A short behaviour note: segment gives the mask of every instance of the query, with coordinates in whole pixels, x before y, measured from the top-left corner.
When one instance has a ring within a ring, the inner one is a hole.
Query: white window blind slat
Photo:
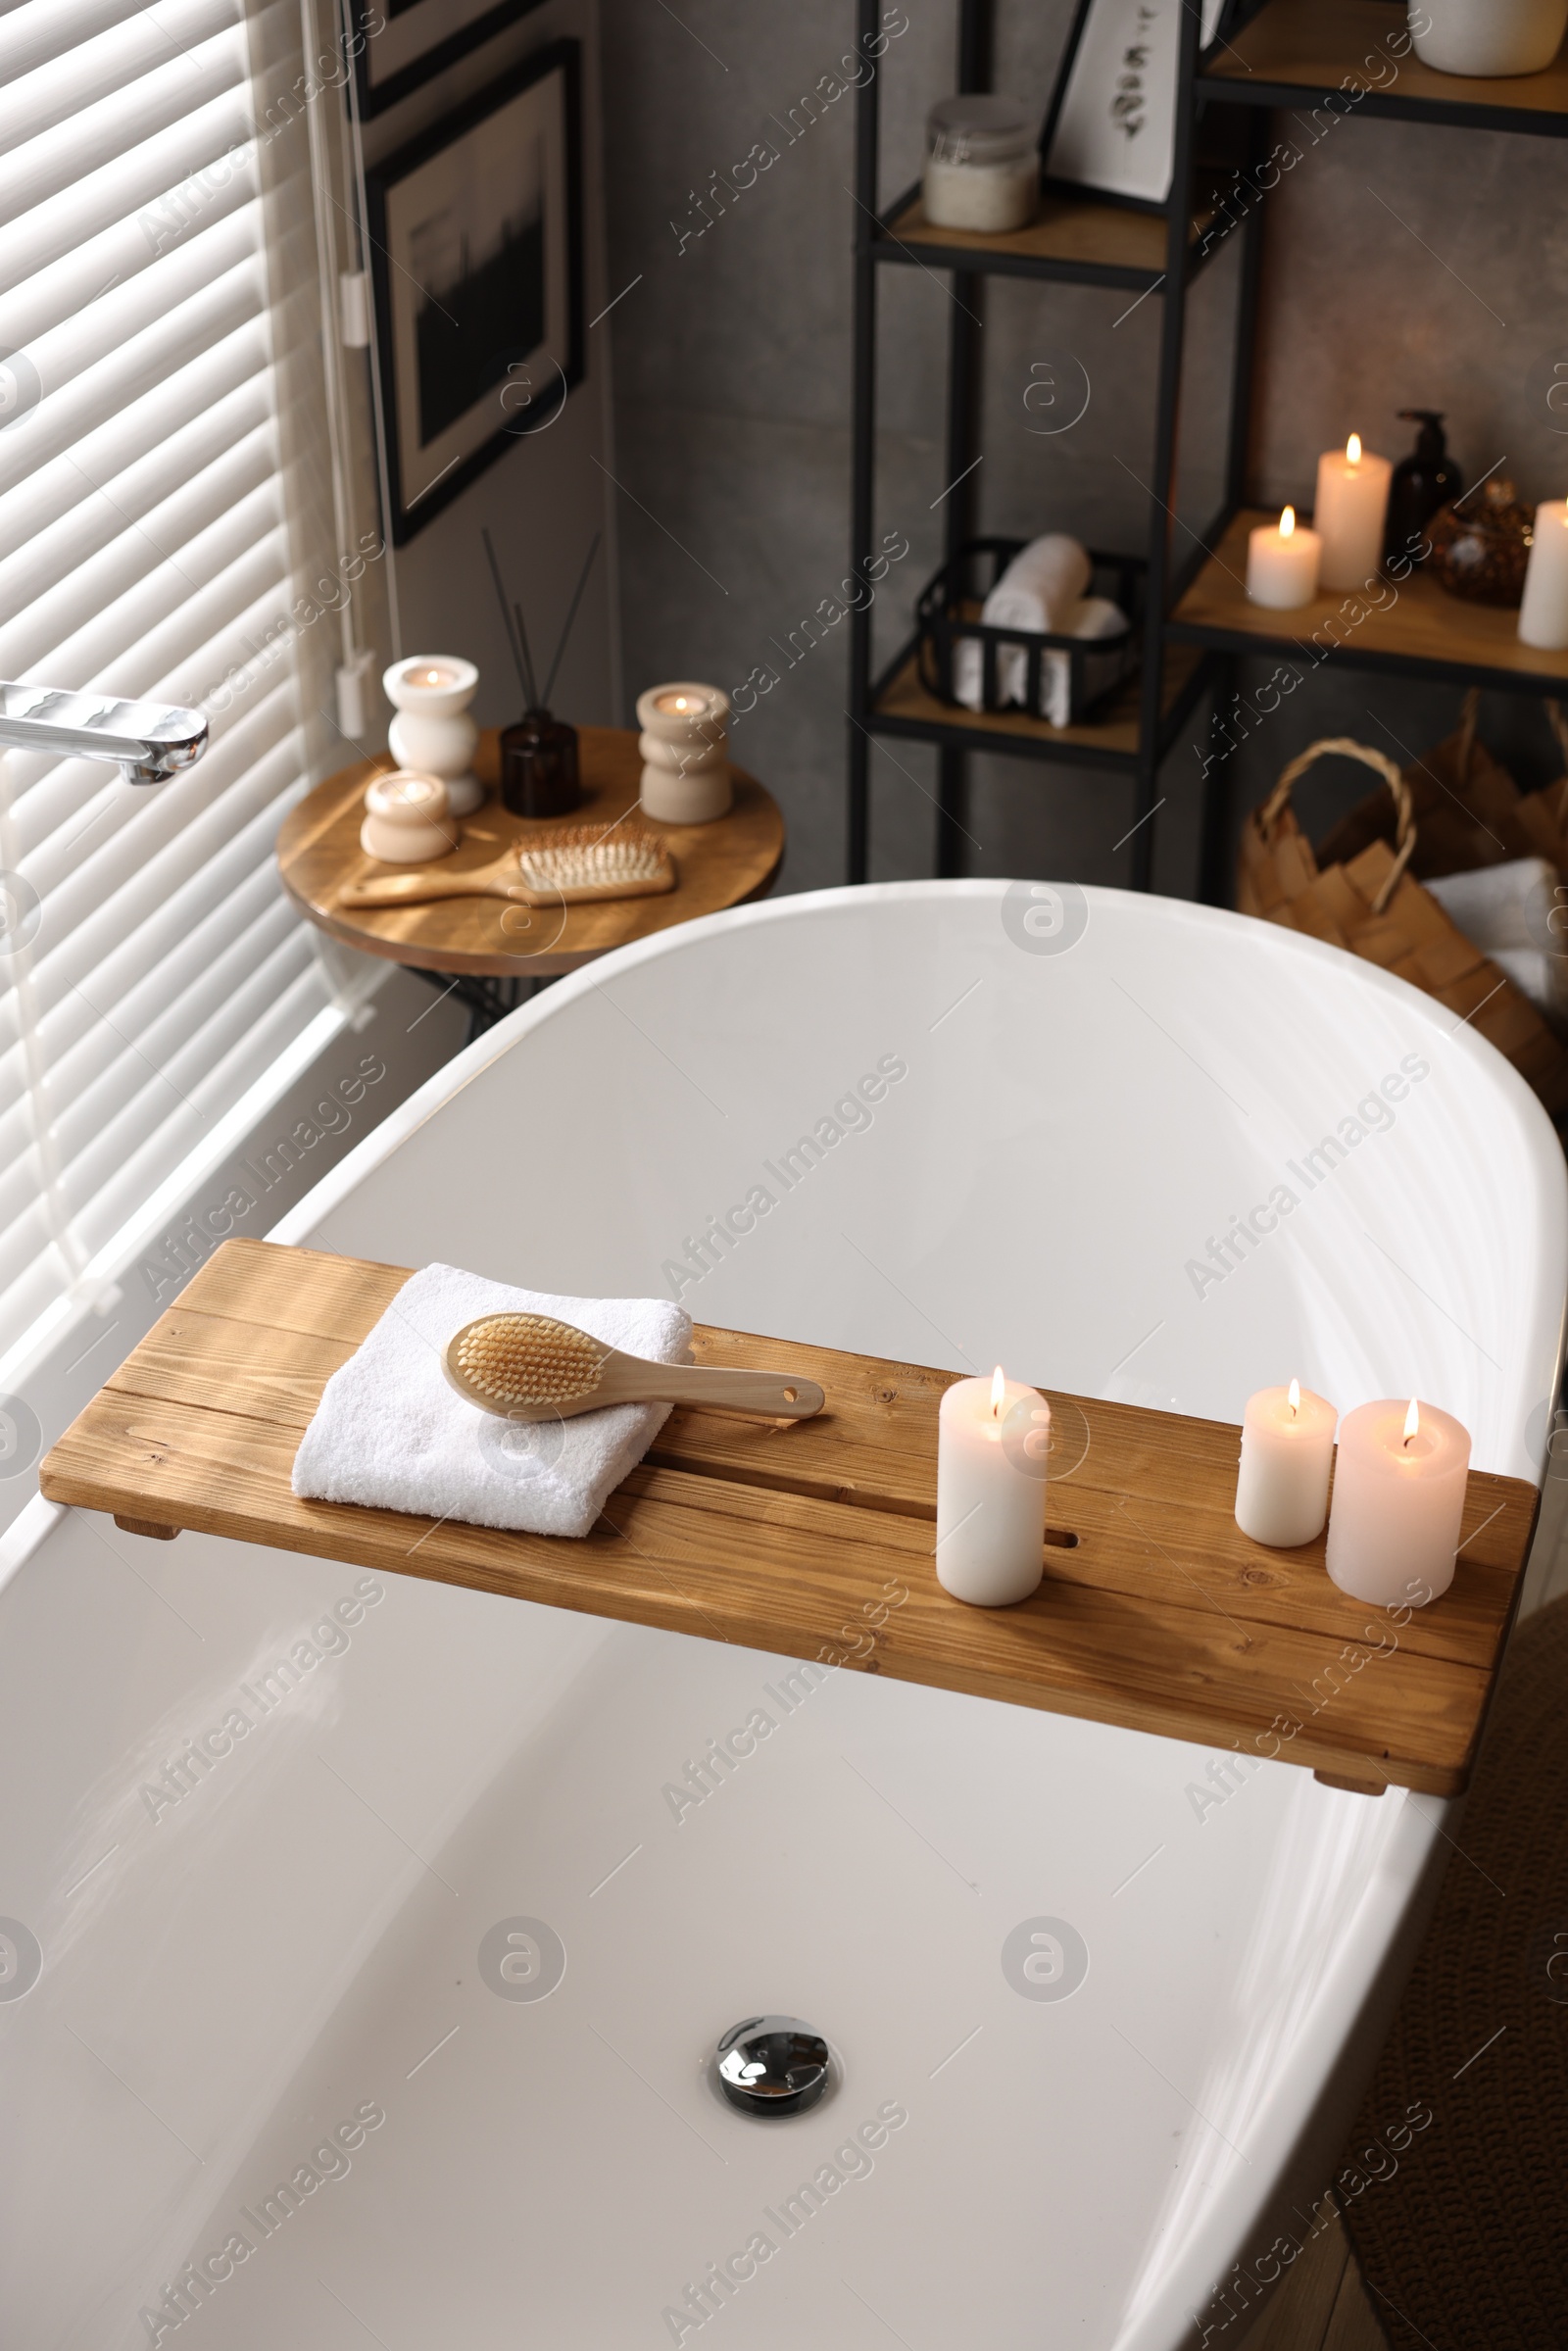
[[[303,80],[297,13],[260,0],[27,0],[0,14],[0,341],[24,399],[0,435],[0,677],[205,706],[212,746],[199,765],[160,788],[134,788],[93,761],[0,754],[0,865],[39,894],[36,934],[19,948],[0,940],[0,1352],[54,1323],[81,1289],[87,1261],[116,1242],[317,1020],[329,1000],[307,930],[280,893],[271,855],[279,816],[308,785],[308,728],[322,653],[290,616],[306,581],[333,565],[328,528],[294,483],[326,476],[325,408],[315,400],[320,315],[307,128],[274,101]],[[286,244],[287,302],[274,308],[269,287]]]
[[[183,510],[201,500],[236,498],[275,471],[275,448],[270,416],[256,403],[254,386],[225,404],[191,438],[184,465],[173,465],[162,453],[81,502],[16,558],[0,558],[0,610],[14,585],[23,587],[29,556],[38,584],[25,616],[16,625],[19,656],[31,628],[50,651],[85,623],[94,606],[88,563],[98,558],[111,575],[124,576],[131,564],[145,561],[146,535],[165,548],[182,541],[190,528],[181,519]],[[0,631],[0,675],[9,674],[11,631]]]
[[[21,142],[0,153],[0,206],[8,218],[21,219],[65,193],[79,218],[78,242],[102,222],[101,192],[92,184],[101,159],[120,159],[139,151],[152,163],[160,159],[164,186],[171,185],[190,170],[208,145],[200,114],[227,92],[242,96],[248,83],[243,27],[235,22],[190,51],[172,50],[161,65],[37,135],[29,135],[24,114]]]
[[[74,117],[115,90],[129,88],[140,76],[198,45],[234,23],[232,0],[160,0],[156,9],[145,8],[107,25],[89,39],[78,42],[65,55],[13,64],[10,57],[21,53],[6,32],[26,10],[15,10],[0,19],[0,139],[8,149],[24,138],[34,137]]]
[[[0,546],[23,550],[36,537],[89,500],[108,495],[121,473],[143,460],[161,459],[172,482],[183,474],[185,435],[198,433],[203,421],[220,404],[240,394],[257,400],[263,416],[270,414],[266,325],[259,314],[139,399],[127,402],[61,456],[21,474],[0,496]],[[17,609],[10,595],[0,613]]]

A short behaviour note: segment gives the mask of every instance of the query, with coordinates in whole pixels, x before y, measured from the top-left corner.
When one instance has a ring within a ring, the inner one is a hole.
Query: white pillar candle
[[[1293,1379],[1288,1390],[1277,1386],[1250,1396],[1245,1410],[1235,1510],[1238,1525],[1252,1541],[1276,1548],[1292,1548],[1315,1540],[1327,1517],[1337,1413],[1333,1405]]]
[[[939,1582],[954,1597],[980,1606],[1003,1606],[1027,1598],[1042,1582],[1050,1408],[1037,1390],[1005,1380],[1000,1366],[991,1378],[960,1380],[943,1394],[939,1414],[938,1505],[935,1560]]]
[[[1568,649],[1568,500],[1550,500],[1538,505],[1517,630],[1520,641],[1541,650]]]
[[[1371,1401],[1348,1414],[1341,1427],[1326,1553],[1327,1570],[1336,1584],[1354,1598],[1376,1605],[1422,1604],[1446,1592],[1453,1578],[1471,1447],[1470,1434],[1452,1416],[1413,1399]]]
[[[1314,526],[1321,542],[1319,576],[1323,586],[1340,589],[1361,587],[1375,579],[1381,568],[1392,467],[1386,457],[1363,452],[1358,434],[1351,434],[1344,451],[1325,452],[1318,461]]]
[[[1308,605],[1317,592],[1321,543],[1317,531],[1298,524],[1294,508],[1285,506],[1278,526],[1260,525],[1250,532],[1246,594],[1250,602],[1265,608],[1287,610]]]

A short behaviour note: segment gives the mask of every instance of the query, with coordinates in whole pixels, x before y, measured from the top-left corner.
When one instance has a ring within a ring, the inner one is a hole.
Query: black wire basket
[[[978,615],[985,599],[1028,542],[1017,538],[981,537],[965,542],[928,582],[916,601],[919,676],[928,693],[957,709],[974,708],[956,692],[959,647],[967,643],[977,646],[981,708],[986,711],[1046,715],[1049,653],[1066,657],[1068,686],[1065,724],[1081,724],[1098,716],[1138,667],[1147,564],[1143,559],[1092,552],[1090,593],[1113,601],[1127,617],[1127,627],[1118,634],[1095,639],[983,624]],[[1025,656],[1022,699],[1003,692],[1002,655],[1016,648]]]

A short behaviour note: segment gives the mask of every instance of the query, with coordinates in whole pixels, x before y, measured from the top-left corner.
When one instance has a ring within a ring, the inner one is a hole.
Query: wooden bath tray
[[[1232,1516],[1240,1432],[1233,1426],[1054,1394],[1054,1435],[1065,1472],[1051,1485],[1045,1583],[1032,1600],[998,1612],[961,1606],[940,1590],[933,1569],[938,1401],[955,1374],[698,1327],[698,1361],[791,1367],[821,1381],[829,1402],[821,1416],[786,1429],[678,1409],[585,1541],[544,1538],[293,1497],[292,1459],[326,1378],[351,1354],[409,1276],[407,1270],[251,1241],[227,1240],[44,1460],[40,1486],[50,1499],[106,1511],[138,1535],[189,1529],[872,1672],[1308,1766],[1334,1781],[1377,1790],[1392,1783],[1446,1796],[1464,1788],[1532,1538],[1538,1494],[1527,1482],[1471,1472],[1457,1573],[1449,1593],[1401,1624],[1342,1594],[1325,1575],[1322,1544],[1268,1552],[1242,1536]]]

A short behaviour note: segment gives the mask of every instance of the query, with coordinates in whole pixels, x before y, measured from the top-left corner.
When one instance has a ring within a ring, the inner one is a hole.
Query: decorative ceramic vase
[[[437,775],[402,769],[377,776],[368,788],[365,799],[366,812],[360,836],[362,850],[368,856],[386,863],[425,863],[440,858],[458,845],[458,829],[452,821],[446,785]]]
[[[399,766],[441,777],[447,787],[450,813],[459,817],[479,808],[485,795],[471,767],[479,730],[467,711],[480,678],[475,664],[455,656],[413,657],[393,664],[383,673],[383,688],[396,712],[389,729],[388,746]]]
[[[1467,601],[1513,608],[1521,603],[1532,539],[1534,517],[1530,510],[1517,501],[1512,481],[1495,476],[1462,501],[1459,508],[1446,507],[1425,525],[1433,549],[1429,569],[1446,591]]]
[[[734,796],[728,759],[726,722],[730,708],[728,697],[716,687],[683,682],[651,688],[639,697],[636,708],[640,729],[639,750],[644,761],[639,799],[644,814],[654,821],[680,824],[709,822],[728,813]]]
[[[1522,75],[1544,71],[1555,58],[1568,23],[1568,0],[1410,0],[1409,23],[1417,55],[1424,65],[1450,74],[1481,77]]]

